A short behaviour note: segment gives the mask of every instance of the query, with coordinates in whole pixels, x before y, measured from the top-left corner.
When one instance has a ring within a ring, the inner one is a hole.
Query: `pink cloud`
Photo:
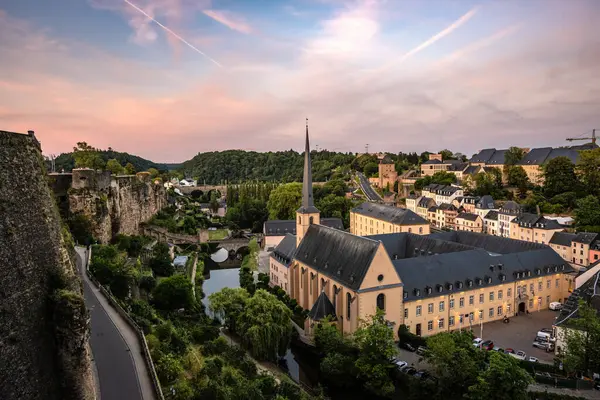
[[[230,12],[225,10],[215,10],[208,9],[202,11],[207,16],[231,29],[245,34],[249,34],[253,33],[252,27],[245,21],[241,17],[237,16]]]

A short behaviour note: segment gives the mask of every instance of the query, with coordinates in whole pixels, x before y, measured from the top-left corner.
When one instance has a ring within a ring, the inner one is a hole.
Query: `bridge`
[[[197,235],[190,235],[173,233],[168,231],[164,228],[152,225],[147,225],[142,228],[143,235],[154,238],[160,241],[175,245],[181,245],[190,244],[197,245],[203,243],[218,244],[218,248],[226,249],[231,254],[236,255],[241,250],[248,247],[250,239],[246,238],[228,238],[221,240],[208,240],[208,230],[200,230]]]
[[[227,185],[201,185],[199,186],[178,186],[178,188],[182,193],[186,195],[190,195],[194,191],[200,190],[204,193],[208,192],[212,190],[218,190],[223,196],[227,196]]]

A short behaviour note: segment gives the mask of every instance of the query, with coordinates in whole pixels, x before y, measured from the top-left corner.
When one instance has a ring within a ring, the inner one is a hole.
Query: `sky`
[[[565,138],[600,129],[600,0],[154,0],[0,0],[0,129],[18,132],[35,131],[46,155],[70,151],[76,142],[85,141],[93,146],[128,152],[159,162],[182,162],[201,152],[235,149],[271,151],[303,148],[305,119],[309,121],[312,147],[347,152],[378,151],[436,151],[446,148],[469,155],[483,148],[566,146]]]

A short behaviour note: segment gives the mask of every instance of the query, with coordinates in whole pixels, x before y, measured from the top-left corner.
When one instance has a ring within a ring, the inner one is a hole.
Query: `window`
[[[422,306],[418,305],[420,306],[416,306],[416,316],[421,316],[422,312]]]
[[[405,319],[408,318],[408,310],[406,307],[404,310],[404,317]]]
[[[555,287],[558,288],[559,288],[559,279],[556,279],[555,282]]]
[[[547,289],[550,289],[551,285],[551,280],[547,280],[547,286],[546,284]]]
[[[507,291],[507,297],[510,298],[512,294],[512,288],[508,288]]]
[[[542,281],[539,281],[538,284],[538,290],[541,291],[543,286]]]
[[[459,300],[459,306],[460,308],[464,307],[464,297],[461,297]]]
[[[498,293],[498,298],[500,301],[503,297],[503,290],[499,290]]]
[[[482,320],[483,318],[483,310],[479,310],[478,312],[478,316],[479,320]]]
[[[493,291],[489,293],[489,301],[494,301],[494,293]]]
[[[534,289],[534,285],[532,282],[529,287],[530,292],[532,292],[533,294]]]
[[[433,321],[428,321],[428,331],[434,330],[433,329]]]
[[[506,306],[506,313],[509,314],[510,314],[511,310],[511,306],[512,305],[508,304]]]
[[[351,314],[351,304],[352,298],[350,293],[347,293],[347,319],[350,320]]]
[[[440,301],[439,306],[439,312],[443,312],[445,308],[445,303],[444,301]]]
[[[449,308],[452,309],[454,308],[454,299],[450,299],[449,302]]]
[[[491,308],[489,310],[489,317],[493,317],[494,315],[494,310],[495,309]]]
[[[529,308],[533,308],[533,299],[529,299]]]
[[[455,322],[455,318],[454,316],[450,316],[449,319],[449,326],[454,326]]]
[[[470,295],[469,298],[469,305],[473,305],[474,303],[474,295]]]
[[[383,311],[385,310],[385,295],[382,293],[380,293],[377,297],[376,301],[377,305],[377,308]]]
[[[482,292],[479,296],[479,303],[482,304],[484,303],[484,295]]]
[[[472,321],[474,320],[474,314],[475,313],[471,312],[469,314],[469,320]]]
[[[444,319],[442,318],[438,320],[438,327],[439,329],[443,329],[444,327]]]
[[[503,314],[503,308],[502,306],[498,306],[497,311],[497,315],[500,316]]]
[[[546,304],[549,305],[550,303],[550,296],[546,296]]]

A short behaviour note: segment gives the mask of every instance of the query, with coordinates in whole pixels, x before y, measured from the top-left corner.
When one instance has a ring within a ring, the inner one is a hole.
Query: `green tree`
[[[245,308],[246,303],[250,296],[246,290],[242,288],[236,288],[234,289],[225,287],[221,291],[211,294],[209,297],[209,307],[212,312],[221,319],[226,327],[231,331],[236,332],[236,323]]]
[[[443,149],[445,150],[440,150],[438,153],[442,155],[442,159],[444,160],[448,160],[455,159],[454,156],[453,152],[447,149]]]
[[[121,164],[115,159],[109,159],[106,164],[106,170],[110,171],[113,175],[119,175],[123,174],[124,170]]]
[[[156,371],[159,379],[162,385],[165,386],[175,382],[183,373],[183,368],[181,364],[177,358],[169,354],[165,354],[157,361],[156,366]]]
[[[219,204],[216,192],[212,192],[211,195],[209,206],[210,210],[215,213],[218,212],[219,206]]]
[[[575,211],[575,222],[578,227],[589,226],[600,226],[600,201],[597,196],[589,195],[577,201],[577,207]]]
[[[136,170],[133,164],[131,163],[127,163],[124,168],[127,175],[132,175],[136,173]]]
[[[518,361],[513,357],[493,351],[489,353],[489,367],[479,374],[477,378],[477,382],[468,389],[469,393],[467,397],[473,400],[503,400],[507,399],[516,400],[526,400],[530,399],[527,389],[529,385],[534,382],[528,372],[519,366]]]
[[[151,178],[153,179],[158,177],[160,173],[156,168],[149,168],[147,172],[149,172]],[[134,168],[135,170],[135,167]]]
[[[153,257],[149,261],[149,266],[156,275],[163,276],[171,276],[174,272],[174,267],[172,264],[168,244],[160,242],[155,245],[153,252]]]
[[[192,284],[188,278],[184,275],[174,275],[174,276],[162,279],[153,291],[153,299],[154,303],[158,309],[169,310],[176,310],[182,308],[189,309],[194,303],[194,299],[192,289]]]
[[[267,208],[269,212],[269,218],[275,220],[284,220],[295,219],[296,210],[300,207],[302,196],[302,183],[290,183],[288,184],[280,185],[271,192],[267,205]]]
[[[423,178],[417,180],[414,185],[416,190],[422,190],[422,188],[430,184],[435,184],[448,185],[456,183],[457,181],[456,175],[445,171],[441,171],[430,176],[426,176]]]
[[[100,169],[104,169],[105,163],[100,154],[99,150],[89,145],[85,142],[78,142],[76,147],[73,148],[73,157],[75,164],[75,168],[89,168],[97,170]]]
[[[378,168],[378,163],[374,162],[371,162],[365,165],[363,170],[366,177],[373,177],[377,175],[379,167]]]
[[[578,179],[575,173],[575,166],[569,158],[561,156],[551,160],[543,166],[544,180],[544,194],[548,197],[556,196],[566,192],[574,192],[578,191]]]
[[[241,315],[237,324],[239,333],[244,344],[255,358],[262,360],[267,360],[276,361],[279,356],[283,356],[287,350],[291,337],[292,328],[291,321],[292,313],[288,307],[280,301],[273,295],[263,290],[257,290],[253,296],[246,301],[245,308]]]
[[[523,158],[526,152],[522,149],[514,146],[507,149],[509,150],[505,152],[504,161],[504,165],[507,166],[513,166],[518,164]]]
[[[529,179],[523,167],[519,166],[508,166],[508,172],[507,176],[508,184],[512,186],[517,186],[520,196],[525,196],[528,188],[530,185]]]
[[[591,150],[580,151],[580,156],[577,164],[576,169],[580,176],[587,193],[596,196],[600,196],[600,148],[596,148]]]
[[[580,299],[577,318],[572,318],[569,323],[573,324],[563,331],[566,345],[561,354],[564,364],[566,370],[572,372],[582,372],[588,376],[591,376],[593,372],[600,370],[600,321],[595,308]]]

